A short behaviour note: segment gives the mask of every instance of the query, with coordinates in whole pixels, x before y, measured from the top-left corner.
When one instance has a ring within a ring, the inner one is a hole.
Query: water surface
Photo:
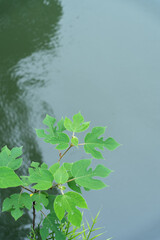
[[[43,2],[39,1],[1,1],[0,0],[0,87],[0,104],[1,108],[0,115],[1,122],[0,129],[0,138],[1,146],[6,144],[10,147],[24,145],[24,166],[23,170],[26,174],[26,167],[34,160],[51,164],[58,157],[52,146],[50,146],[35,137],[34,128],[40,128],[42,120],[47,112],[59,119],[66,114],[69,118],[80,110],[86,121],[91,121],[91,126],[107,126],[106,137],[111,136],[124,145],[114,152],[104,151],[105,160],[99,161],[115,171],[105,181],[110,187],[98,192],[94,191],[84,194],[93,216],[102,208],[98,227],[104,225],[106,232],[101,240],[112,236],[116,240],[143,240],[158,240],[160,236],[159,224],[160,220],[160,206],[159,177],[160,166],[159,155],[160,89],[159,79],[160,75],[159,65],[160,59],[160,2],[155,0],[151,1],[99,0],[76,0]],[[21,221],[14,223],[9,215],[1,214],[1,239],[24,239],[25,231],[30,221],[30,215],[25,215],[20,231],[18,226]],[[78,160],[87,156],[83,151],[72,150],[65,160]],[[10,192],[2,191],[1,200]],[[11,224],[9,233],[8,229],[8,220]],[[86,212],[88,220],[90,215]]]

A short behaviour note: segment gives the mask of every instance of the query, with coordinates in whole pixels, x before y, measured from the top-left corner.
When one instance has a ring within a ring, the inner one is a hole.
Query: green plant
[[[106,178],[112,171],[101,164],[97,165],[94,171],[90,166],[93,159],[82,159],[71,163],[63,162],[61,165],[62,159],[69,150],[74,147],[78,149],[80,147],[84,147],[85,152],[92,155],[93,158],[98,159],[103,159],[102,153],[98,150],[103,150],[106,148],[111,151],[117,148],[120,144],[110,137],[105,140],[101,135],[105,133],[105,127],[94,127],[91,132],[86,134],[84,138],[84,142],[80,143],[77,134],[88,129],[90,122],[84,122],[83,116],[79,113],[73,116],[73,122],[69,118],[61,119],[55,127],[56,119],[48,115],[47,114],[43,122],[47,127],[46,129],[36,129],[37,136],[44,139],[45,143],[46,142],[57,146],[55,147],[59,152],[59,158],[49,169],[46,163],[40,165],[39,162],[32,162],[28,170],[30,175],[26,176],[18,176],[15,171],[22,165],[22,147],[16,147],[10,150],[6,146],[1,149],[0,156],[0,188],[21,187],[20,193],[16,193],[5,199],[3,203],[2,211],[9,211],[15,220],[19,219],[23,214],[23,208],[27,208],[29,210],[33,209],[33,221],[30,239],[39,239],[36,234],[35,220],[36,212],[40,211],[43,216],[42,223],[38,227],[38,231],[40,234],[42,240],[51,239],[62,240],[69,239],[67,240],[75,239],[77,229],[81,227],[82,217],[82,212],[77,208],[88,208],[86,201],[82,196],[82,188],[87,191],[93,189],[98,190],[106,187],[106,184],[96,177]],[[89,231],[87,234],[84,226],[81,234],[82,239],[88,240],[93,229],[88,226]],[[54,195],[54,193],[50,193],[53,189],[57,189],[60,191],[60,195]],[[66,189],[65,183],[72,191],[65,191]],[[67,135],[65,131],[71,132],[71,136]],[[69,230],[72,225],[73,229],[71,233]],[[93,224],[97,221],[93,219]]]

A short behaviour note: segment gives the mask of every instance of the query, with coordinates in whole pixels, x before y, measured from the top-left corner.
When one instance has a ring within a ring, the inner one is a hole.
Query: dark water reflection
[[[38,121],[43,118],[46,112],[53,112],[50,108],[47,103],[34,99],[35,95],[36,89],[45,85],[45,71],[44,76],[39,65],[38,66],[31,63],[40,62],[43,51],[51,50],[52,56],[53,58],[58,44],[58,40],[57,40],[59,25],[59,21],[62,15],[62,8],[60,3],[56,0],[49,1],[35,0],[7,0],[9,1],[0,0],[0,117],[1,121],[0,128],[0,147],[7,145],[10,149],[14,146],[24,146],[24,165],[19,174],[27,174],[27,167],[32,160],[42,162],[42,155],[35,138],[35,134],[32,125],[32,115],[39,113],[37,117]],[[27,213],[20,219],[16,223],[10,215],[5,213],[0,216],[0,239],[10,240],[13,239],[19,240],[24,238],[28,232],[27,225],[31,223],[30,217]],[[0,191],[1,204],[5,197],[10,195],[12,193],[12,189]],[[34,69],[35,66],[34,72],[37,72],[36,77],[31,74],[24,74],[30,72],[27,66],[27,60],[22,59],[28,59]],[[35,111],[33,113],[33,106],[32,101],[37,103]],[[19,70],[19,65],[23,65],[24,72]],[[42,63],[43,69],[45,69],[45,59]],[[16,192],[20,192],[18,188]],[[28,92],[28,85],[30,90]]]

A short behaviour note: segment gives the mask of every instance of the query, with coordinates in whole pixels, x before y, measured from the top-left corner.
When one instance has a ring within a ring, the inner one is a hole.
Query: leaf
[[[58,144],[58,146],[56,146],[56,149],[61,150],[63,150],[69,147],[69,144],[70,140],[67,134],[63,133],[56,133],[56,135],[52,137],[47,137],[44,141],[48,143],[50,143],[54,145],[54,144]]]
[[[91,189],[95,189],[97,190],[106,187],[106,183],[105,185],[101,180],[95,179],[92,178],[95,177],[107,177],[112,171],[104,166],[102,165],[97,165],[97,166],[94,171],[90,168],[88,171],[87,169],[91,163],[92,160],[90,159],[82,159],[84,160],[80,160],[74,163],[73,162],[72,170],[72,174],[75,179],[75,182],[81,186]]]
[[[74,115],[73,118],[73,122],[68,118],[66,117],[64,121],[64,125],[67,130],[73,132],[82,132],[84,131],[89,127],[90,123],[91,122],[84,122],[84,119],[80,112],[79,113]]]
[[[30,166],[33,167],[37,169],[39,167],[40,163],[38,162],[33,162],[35,161],[31,162]]]
[[[98,149],[104,150],[104,147],[110,150],[113,150],[120,145],[120,144],[116,142],[113,138],[109,138],[104,141],[103,138],[104,137],[98,138],[98,137],[103,134],[104,134],[105,130],[105,127],[94,127],[92,130],[92,132],[87,134],[85,138],[85,143],[84,148],[86,152],[86,153],[90,153],[94,158],[99,159],[103,159],[102,153],[98,151],[94,148],[100,148]]]
[[[40,167],[36,167],[35,169],[31,168],[29,168],[29,174],[30,174],[29,178],[28,178],[31,183],[35,183],[37,184],[32,187],[33,188],[39,190],[47,190],[52,187],[53,180],[53,176],[51,172],[48,170],[43,168],[45,166],[43,164],[41,169]]]
[[[44,124],[49,127],[49,129],[53,131],[54,133],[55,129],[54,131],[53,125],[55,124],[56,120],[55,118],[50,116],[50,115],[47,114],[44,120],[43,119],[43,124]]]
[[[49,168],[49,171],[52,173],[53,177],[56,171],[57,171],[60,166],[60,163],[58,162],[54,164]]]
[[[48,115],[46,115],[45,120],[44,118],[43,123],[49,127],[49,128],[46,129],[46,133],[44,129],[36,129],[36,133],[38,137],[43,138],[44,138],[44,141],[51,144],[57,144],[56,149],[63,150],[69,147],[69,144],[70,140],[67,134],[61,132],[65,130],[64,124],[64,120],[62,119],[57,123],[58,127],[58,131],[56,125],[54,128],[54,125],[56,121],[56,119]]]
[[[16,220],[17,220],[22,216],[24,212],[22,210],[18,209],[13,209],[11,212],[12,217]]]
[[[104,144],[104,145],[107,149],[111,151],[115,150],[119,145],[120,147],[120,144],[114,140],[114,139],[110,137],[111,138],[106,139],[105,143]]]
[[[14,194],[9,197],[11,198],[6,198],[3,203],[2,211],[4,212],[5,211],[11,211],[11,214],[14,218],[16,220],[22,216],[23,215],[23,211],[20,209],[25,208],[26,208],[30,210],[32,206],[32,201],[29,194],[27,193],[22,193],[18,194]]]
[[[18,158],[22,155],[22,147],[18,147],[12,148],[10,151],[6,145],[5,147],[3,147],[0,153],[0,166],[5,166],[10,168],[14,170],[18,169],[21,166],[22,162],[22,158]]]
[[[59,229],[60,227],[60,223],[58,221],[57,217],[53,211],[50,215],[49,213],[45,219],[44,219],[42,228],[40,229],[40,233],[42,240],[46,240],[50,233],[50,231],[55,233],[55,239],[58,240],[65,240],[66,238],[66,237],[63,232],[62,233]]]
[[[67,183],[69,187],[70,188],[74,191],[80,193],[81,193],[81,190],[78,184],[77,185],[74,179],[73,181],[71,181]],[[71,179],[72,179],[72,178],[71,177]]]
[[[32,201],[35,201],[35,208],[38,212],[39,211],[43,209],[43,206],[40,204],[42,204],[46,207],[48,205],[48,201],[47,194],[40,192],[42,193],[38,192],[40,193],[34,193],[31,197]]]
[[[75,226],[76,226],[80,227],[82,219],[82,215],[80,211],[76,208],[76,206],[82,208],[88,208],[86,203],[83,197],[77,193],[73,192],[68,192],[63,195],[58,195],[55,200],[54,203],[54,209],[56,214],[60,221],[64,216],[66,210],[68,213],[68,220]]]
[[[29,181],[29,176],[20,176],[22,180],[22,185],[24,186],[28,186],[32,183]]]
[[[63,116],[60,121],[57,123],[59,133],[60,132],[62,132],[66,130],[65,126],[64,125],[64,121]]]
[[[48,169],[48,165],[46,163],[42,163],[41,165],[41,169]]]
[[[67,171],[67,172],[69,176],[69,178],[72,178],[71,168],[72,168],[73,163],[64,163],[64,166]]]
[[[74,136],[73,138],[72,136],[71,142],[73,145],[78,146],[78,138]]]
[[[15,187],[22,185],[22,181],[20,179],[13,170],[7,167],[0,167],[0,188],[4,188]]]
[[[48,204],[45,208],[51,211],[50,212],[50,213],[54,212],[53,203],[56,197],[55,195],[48,195]],[[58,218],[57,217],[57,219],[58,219]]]
[[[64,164],[59,168],[58,169],[54,175],[54,179],[56,183],[61,184],[62,184],[66,183],[69,177],[69,176],[64,166]]]

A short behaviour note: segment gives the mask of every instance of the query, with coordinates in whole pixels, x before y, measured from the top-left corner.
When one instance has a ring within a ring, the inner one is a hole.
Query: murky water
[[[0,140],[1,147],[6,144],[10,147],[23,145],[24,153],[24,162],[23,173],[27,174],[27,168],[31,161],[45,162],[50,166],[57,156],[56,152],[53,148],[37,138],[34,129],[42,127],[42,120],[47,112],[59,119],[66,114],[69,118],[80,110],[86,121],[91,120],[91,126],[107,126],[107,136],[112,136],[124,145],[113,152],[104,151],[105,160],[99,162],[116,171],[105,181],[110,187],[98,192],[94,191],[84,194],[90,208],[90,212],[94,215],[102,208],[98,226],[104,226],[106,232],[100,240],[113,236],[114,240],[143,240],[160,240],[160,200],[159,181],[160,163],[159,156],[160,104],[160,70],[159,66],[160,58],[160,1],[138,0],[129,1],[121,0],[67,0],[60,1],[22,0],[0,0]],[[0,214],[0,239],[24,240],[31,221],[29,213],[15,223],[9,214]],[[86,157],[84,151],[72,150],[70,154],[66,156],[66,160],[79,159]],[[1,201],[10,194],[11,190],[5,190],[1,193]]]

